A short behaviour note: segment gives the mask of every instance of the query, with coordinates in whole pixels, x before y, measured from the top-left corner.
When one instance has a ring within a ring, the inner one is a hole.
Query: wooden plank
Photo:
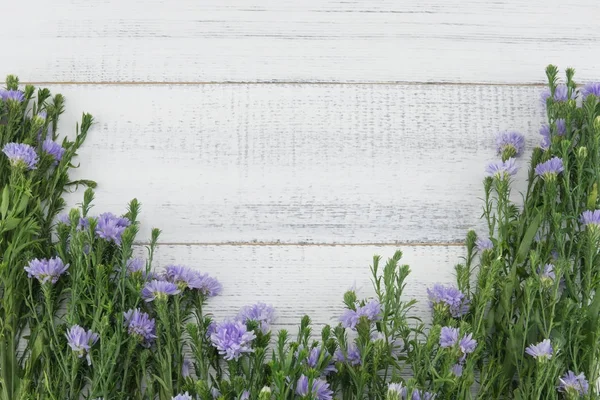
[[[207,311],[214,314],[217,319],[234,317],[242,306],[261,301],[276,307],[278,317],[275,329],[287,329],[295,334],[301,317],[308,313],[317,327],[327,324],[336,324],[343,310],[343,293],[351,287],[356,287],[359,298],[366,298],[374,295],[370,280],[373,255],[380,254],[383,262],[393,255],[395,249],[390,247],[358,246],[219,246],[193,246],[159,246],[154,263],[158,271],[172,263],[190,266],[217,278],[223,285],[223,294],[209,301]],[[427,288],[438,282],[448,284],[454,283],[453,268],[464,254],[463,248],[442,246],[424,247],[402,246],[403,255],[402,264],[409,264],[412,271],[405,290],[405,300],[416,298],[418,302],[412,313],[429,322],[431,318],[426,292]]]
[[[50,89],[66,94],[68,111],[59,129],[71,132],[82,110],[92,112],[98,121],[81,153],[81,167],[72,177],[98,180],[96,212],[111,210],[118,213],[133,196],[143,202],[142,237],[147,239],[151,225],[164,229],[163,241],[175,243],[273,242],[290,243],[443,243],[461,241],[469,228],[480,227],[482,184],[486,162],[495,159],[494,136],[498,130],[515,129],[527,134],[528,150],[538,143],[538,131],[543,112],[538,99],[539,88],[511,86],[396,85],[236,85],[183,86],[57,86]],[[71,204],[81,200],[81,192],[68,197]],[[524,168],[517,182],[517,189],[523,187]]]
[[[0,76],[10,73],[20,74],[27,81],[76,82],[370,82],[469,82],[503,83],[544,82],[544,67],[549,63],[577,67],[581,81],[600,78],[600,25],[594,17],[600,15],[600,3],[596,0],[508,0],[489,2],[474,0],[358,0],[350,2],[313,0],[237,0],[224,2],[219,0],[59,0],[53,1],[33,0],[8,4],[6,13],[21,18],[5,18],[0,43],[5,55],[0,66]]]

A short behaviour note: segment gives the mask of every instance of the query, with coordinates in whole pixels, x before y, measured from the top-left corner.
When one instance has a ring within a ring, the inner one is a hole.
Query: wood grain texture
[[[82,166],[72,176],[99,181],[95,212],[122,212],[130,198],[137,197],[143,205],[141,238],[148,238],[151,225],[164,229],[164,242],[189,243],[265,242],[274,243],[444,243],[461,241],[469,228],[480,227],[482,184],[486,162],[496,159],[494,136],[498,130],[513,128],[527,134],[529,150],[538,143],[538,131],[543,112],[538,100],[539,88],[510,86],[394,85],[231,85],[183,86],[57,86],[50,88],[67,96],[67,112],[60,126],[62,132],[71,132],[82,110],[92,112],[98,121],[81,153]],[[70,205],[81,201],[81,192],[68,196]],[[523,187],[523,170],[516,183],[518,189]]]
[[[504,0],[491,2],[475,0],[357,0],[353,1],[237,0],[224,2],[219,0],[33,0],[6,4],[5,13],[22,17],[4,19],[0,45],[5,55],[0,66],[0,76],[16,72],[26,81],[63,82],[328,82],[484,82],[489,83],[544,82],[544,67],[549,63],[577,67],[581,81],[599,78],[600,52],[600,3],[596,0]]]
[[[172,263],[188,265],[217,278],[223,285],[223,294],[210,300],[206,309],[218,319],[234,317],[242,306],[261,301],[276,307],[278,317],[275,329],[285,328],[295,334],[302,315],[309,314],[317,328],[327,324],[336,324],[343,310],[343,293],[354,285],[359,298],[366,298],[374,295],[370,280],[371,276],[370,267],[375,254],[382,256],[382,268],[387,259],[393,255],[395,248],[366,246],[354,247],[282,246],[159,246],[155,259],[158,271]],[[405,299],[417,299],[418,303],[412,312],[428,323],[431,319],[426,290],[437,282],[451,284],[455,282],[452,268],[465,255],[462,247],[420,247],[402,246],[403,255],[402,263],[412,267],[405,291]]]

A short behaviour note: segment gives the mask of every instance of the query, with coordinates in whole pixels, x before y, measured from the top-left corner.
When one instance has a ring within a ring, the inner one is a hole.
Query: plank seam
[[[466,244],[463,242],[416,242],[418,243],[404,242],[399,243],[381,242],[351,243],[330,243],[318,242],[314,243],[302,242],[230,242],[159,242],[156,246],[214,246],[221,247],[230,246],[235,247],[239,246],[276,247],[370,247],[396,247],[400,246],[411,247],[461,247]],[[149,242],[144,241],[133,242],[137,246],[149,245]]]
[[[341,86],[346,85],[387,85],[410,86],[426,85],[439,86],[467,86],[512,87],[546,87],[546,83],[517,82],[515,83],[488,83],[466,82],[447,82],[391,81],[377,81],[371,82],[365,81],[357,82],[313,81],[225,81],[221,82],[215,81],[195,81],[173,82],[133,81],[30,81],[24,81],[20,84],[29,85],[54,85],[77,86],[180,86],[239,85],[337,85]]]

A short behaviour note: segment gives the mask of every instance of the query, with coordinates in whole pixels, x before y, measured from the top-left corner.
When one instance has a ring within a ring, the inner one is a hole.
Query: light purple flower
[[[247,331],[246,325],[239,321],[224,321],[216,325],[215,330],[211,335],[210,338],[213,345],[218,350],[219,354],[223,355],[225,360],[237,360],[245,353],[249,353],[254,351],[251,347],[252,342],[257,336],[251,331]]]
[[[346,352],[347,356],[346,357],[341,349],[336,350],[333,357],[334,361],[339,362],[346,362],[352,366],[361,365],[362,361],[360,352],[358,348],[355,344],[350,344]]]
[[[435,395],[429,392],[422,392],[418,389],[414,389],[411,396],[411,400],[433,400],[435,397]]]
[[[361,307],[357,307],[356,310],[347,309],[340,318],[343,327],[353,329],[355,329],[361,317],[365,317],[369,322],[373,322],[377,321],[381,319],[381,306],[378,300],[373,299]]]
[[[260,302],[253,305],[243,307],[238,314],[238,319],[245,324],[249,321],[254,321],[259,324],[259,327],[262,333],[265,334],[269,331],[271,325],[275,319],[275,311],[273,307],[264,303]]]
[[[506,179],[510,177],[515,175],[518,171],[518,167],[516,166],[516,162],[514,158],[510,158],[505,161],[501,161],[501,160],[493,162],[487,165],[486,170],[486,175],[500,179]]]
[[[91,365],[91,360],[89,354],[91,347],[99,340],[99,335],[95,333],[90,330],[87,331],[83,328],[78,325],[74,325],[65,334],[67,338],[68,344],[72,350],[76,352],[79,358],[86,356],[89,365]]]
[[[567,86],[563,84],[560,84],[556,86],[554,95],[553,100],[556,102],[564,102],[568,100],[568,90]],[[545,88],[540,95],[541,104],[545,107],[547,104],[547,100],[551,95],[550,88]],[[571,94],[571,99],[575,99],[575,90]]]
[[[584,373],[577,375],[573,371],[569,371],[559,379],[560,383],[558,387],[559,392],[570,394],[575,396],[579,395],[584,396],[588,394],[589,390],[589,384],[586,378]]]
[[[600,210],[592,210],[594,211],[587,210],[589,211],[584,211],[581,215],[580,220],[581,224],[585,227],[589,226],[595,228],[597,228],[600,224]]]
[[[440,335],[440,347],[447,348],[455,346],[458,342],[459,335],[459,331],[457,328],[447,327],[442,327]]]
[[[190,288],[197,290],[207,297],[213,297],[218,295],[222,293],[222,286],[220,282],[216,279],[212,277],[207,274],[198,273],[196,279],[191,282]]]
[[[27,144],[19,143],[8,143],[3,147],[3,152],[8,158],[12,166],[20,167],[20,166],[24,167],[29,170],[33,170],[37,168],[37,164],[39,159],[38,155],[33,147]]]
[[[456,288],[439,284],[435,284],[432,289],[427,289],[428,297],[433,308],[439,307],[448,309],[452,317],[457,318],[461,317],[467,313],[469,309],[469,301],[463,293]]]
[[[182,373],[181,373],[183,378],[186,378],[191,376],[191,369],[193,365],[191,360],[189,358],[185,357],[184,357],[182,365]]]
[[[192,400],[192,397],[188,394],[190,393],[186,392],[177,395],[173,397],[172,396],[172,400]]]
[[[582,98],[585,100],[588,96],[593,95],[599,98],[600,98],[600,82],[591,82],[584,85],[584,86],[581,90]]]
[[[25,96],[23,92],[19,90],[0,90],[0,97],[3,101],[7,102],[8,101],[22,102],[25,100]]]
[[[43,284],[49,281],[53,284],[56,284],[60,276],[67,271],[69,264],[65,265],[59,257],[55,257],[53,258],[40,260],[36,259],[31,260],[28,265],[24,268],[27,273],[29,278],[35,277],[39,282]]]
[[[144,275],[146,268],[146,264],[144,260],[140,258],[132,258],[127,261],[127,267],[128,273],[135,273],[140,272]]]
[[[513,131],[508,131],[499,133],[496,140],[498,154],[507,154],[511,157],[515,157],[520,155],[523,151],[525,147],[525,138],[521,133]]]
[[[400,395],[401,396],[406,394],[406,388],[403,387],[402,383],[389,383],[388,388],[388,397],[392,397],[396,399],[400,399]]]
[[[479,251],[489,250],[493,249],[494,246],[492,241],[488,238],[480,238],[476,240],[476,245]]]
[[[213,387],[211,390],[211,394],[213,398],[213,399],[217,399],[220,395],[221,397],[221,393],[217,388]]]
[[[246,390],[241,394],[241,395],[239,399],[240,400],[249,400],[250,398],[250,392]]]
[[[166,280],[175,284],[182,290],[191,287],[195,280],[199,279],[199,273],[185,266],[179,265],[169,265],[165,267],[165,271],[164,275]]]
[[[309,391],[309,379],[305,375],[301,375],[301,376],[298,380],[296,387],[296,393],[301,396],[304,397],[311,395],[311,399],[322,400],[329,400],[333,399],[333,392],[330,390],[329,385],[325,380],[319,379],[313,379],[312,383],[312,387]]]
[[[553,158],[545,162],[539,164],[535,167],[535,171],[536,175],[541,177],[544,181],[551,181],[556,179],[557,175],[564,170],[562,159],[557,157],[553,157]]]
[[[474,352],[477,346],[477,341],[472,338],[472,333],[471,333],[464,335],[461,339],[459,343],[459,347],[463,355],[469,354]]]
[[[550,282],[554,281],[556,277],[554,271],[554,265],[552,264],[546,264],[540,276],[540,279],[544,282]]]
[[[316,368],[321,356],[321,352],[322,350],[320,346],[316,346],[311,349],[308,356],[306,361],[307,365],[311,368]],[[325,366],[322,372],[326,375],[333,372],[338,372],[333,363],[329,363],[329,365]],[[329,353],[325,350],[325,357],[329,357]]]
[[[127,218],[121,217],[117,217],[111,213],[102,213],[98,218],[98,222],[96,228],[96,234],[101,238],[107,241],[111,241],[118,245],[122,244],[121,243],[121,236],[124,231],[131,223]]]
[[[551,132],[549,124],[543,124],[541,127],[539,132],[542,137],[542,140],[540,146],[542,149],[546,150],[550,147],[551,141]],[[566,121],[563,119],[557,119],[555,123],[556,123],[556,132],[557,136],[564,136],[566,132]]]
[[[124,313],[125,323],[128,329],[129,334],[140,338],[144,346],[149,347],[152,341],[157,337],[155,334],[155,320],[151,318],[147,313],[143,312],[139,309],[131,309]]]
[[[147,283],[142,290],[141,296],[146,302],[150,302],[156,299],[161,300],[166,300],[170,296],[175,295],[180,293],[180,291],[176,285],[170,282],[155,279]]]
[[[55,142],[50,139],[46,139],[42,144],[42,150],[53,157],[55,161],[54,164],[58,164],[61,160],[65,152],[65,150],[60,144]]]
[[[525,351],[525,353],[535,358],[539,361],[543,361],[551,359],[553,355],[553,349],[551,343],[549,339],[546,339],[541,342],[537,344],[528,346]]]
[[[452,366],[451,370],[454,376],[455,375],[457,377],[461,377],[463,372],[463,366],[460,364],[456,364]]]

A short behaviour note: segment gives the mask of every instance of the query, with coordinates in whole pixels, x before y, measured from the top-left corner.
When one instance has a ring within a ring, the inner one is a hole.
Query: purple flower
[[[387,398],[397,399],[399,400],[401,397],[406,395],[406,389],[407,388],[403,387],[402,383],[389,383],[388,388],[387,394]]]
[[[495,177],[499,179],[506,179],[517,174],[518,168],[516,165],[514,158],[510,158],[505,161],[496,161],[491,163],[487,165],[486,170],[487,176]]]
[[[142,274],[145,273],[146,265],[145,261],[143,259],[139,258],[132,258],[127,261],[127,267],[128,273],[134,273],[141,272]]]
[[[117,217],[111,213],[102,213],[98,218],[98,222],[96,228],[96,234],[101,238],[107,241],[111,241],[118,245],[122,244],[121,243],[121,236],[124,231],[131,223],[127,218],[121,217]]]
[[[152,341],[157,337],[155,334],[155,320],[151,318],[147,313],[139,311],[141,309],[131,309],[124,313],[125,323],[128,329],[129,334],[137,337],[142,340],[143,346],[149,347]]]
[[[476,240],[476,245],[479,251],[489,250],[493,249],[494,246],[492,241],[488,238],[481,238]]]
[[[460,364],[456,364],[452,366],[451,370],[454,376],[455,375],[457,377],[461,377],[463,372],[463,366]]]
[[[275,311],[273,307],[264,303],[260,302],[253,305],[243,307],[240,311],[237,318],[245,324],[249,321],[254,321],[259,324],[260,329],[263,334],[266,334],[269,330],[271,325],[275,318]]]
[[[19,90],[0,90],[0,97],[3,101],[7,102],[8,101],[22,102],[25,100],[25,96],[23,92]]]
[[[541,177],[544,181],[550,181],[555,180],[558,174],[564,170],[562,159],[557,157],[553,157],[553,158],[545,162],[539,164],[535,167],[535,171],[536,175]]]
[[[306,361],[307,365],[311,368],[316,368],[318,363],[320,359],[321,353],[322,350],[320,346],[317,346],[312,348],[310,352]],[[325,374],[328,374],[332,372],[338,372],[334,364],[331,363],[325,367],[322,372]],[[328,357],[329,355],[327,351],[325,351],[325,356]]]
[[[313,379],[312,383],[312,387],[309,391],[309,379],[305,375],[301,375],[301,376],[298,380],[296,388],[296,393],[301,396],[304,397],[311,395],[311,399],[322,400],[329,400],[333,399],[333,392],[330,390],[329,385],[325,380],[319,379]]]
[[[567,86],[563,84],[560,84],[556,86],[554,95],[553,100],[556,102],[564,102],[568,100],[568,90]],[[544,107],[547,105],[547,99],[551,97],[551,93],[549,88],[545,88],[540,95],[541,102]],[[575,99],[575,93],[574,90],[571,94],[571,99]]]
[[[515,157],[520,155],[523,151],[525,147],[525,140],[524,136],[520,133],[513,131],[499,133],[496,140],[498,154],[507,155],[507,157]]]
[[[202,274],[198,273],[197,278],[192,283],[191,288],[197,290],[207,297],[213,297],[218,295],[222,293],[222,286],[220,282],[216,279],[211,277],[207,274]]]
[[[541,342],[537,344],[528,346],[525,351],[525,353],[535,358],[539,361],[543,361],[551,359],[553,354],[553,349],[551,343],[549,339],[546,339]]]
[[[582,98],[585,100],[588,96],[593,95],[599,98],[600,98],[600,82],[590,82],[592,83],[587,83],[581,90]]]
[[[86,356],[89,365],[91,365],[91,360],[89,354],[91,347],[96,343],[99,338],[98,334],[93,332],[90,330],[87,331],[83,328],[78,325],[74,325],[67,331],[66,335],[68,343],[72,350],[76,352],[79,358]]]
[[[469,309],[469,301],[462,292],[455,288],[450,286],[446,286],[436,283],[432,289],[427,289],[428,295],[431,305],[434,309],[439,308],[449,311],[452,317],[457,318],[461,317],[467,313]]]
[[[186,288],[191,287],[195,280],[199,278],[198,272],[191,269],[187,267],[180,265],[168,265],[165,269],[165,276],[166,280],[175,284],[182,290]]]
[[[457,328],[447,327],[442,327],[440,337],[440,347],[445,348],[453,347],[458,343],[459,331]]]
[[[213,345],[218,350],[219,354],[223,355],[225,360],[236,360],[240,358],[243,353],[247,353],[254,352],[250,345],[257,336],[251,331],[247,331],[246,325],[239,321],[224,321],[216,325],[215,330],[211,335],[210,338]]]
[[[58,164],[62,158],[66,150],[59,144],[55,142],[50,139],[46,139],[42,144],[42,150],[53,157],[55,161],[54,164]]]
[[[600,210],[592,210],[594,211],[587,210],[589,211],[584,211],[581,215],[580,220],[581,224],[585,227],[597,228],[600,224]]]
[[[67,271],[69,264],[65,265],[59,257],[55,257],[53,258],[40,260],[36,259],[31,260],[28,265],[24,268],[30,278],[34,277],[43,284],[49,281],[53,284],[56,284],[60,276]]]
[[[213,399],[217,399],[220,395],[221,397],[221,393],[217,388],[213,387],[212,389],[211,387],[211,394],[213,398]]]
[[[337,349],[333,357],[334,361],[339,362],[346,362],[353,366],[360,365],[362,361],[360,352],[358,348],[355,344],[350,344],[346,352],[347,356],[346,357],[341,349]]]
[[[240,400],[249,400],[250,398],[250,392],[246,390],[241,394],[241,395],[239,399]]]
[[[173,397],[172,396],[172,400],[192,400],[192,398],[189,394],[188,392],[184,392],[186,393],[179,394]]]
[[[584,396],[588,394],[589,390],[589,384],[583,372],[577,376],[573,371],[569,371],[559,379],[560,383],[558,387],[559,392],[570,394],[574,396],[578,396],[579,395]]]
[[[477,341],[472,338],[472,333],[471,333],[464,335],[461,339],[459,343],[459,347],[463,355],[469,354],[474,352],[477,346]]]
[[[435,395],[429,392],[422,392],[418,389],[414,389],[412,393],[411,400],[433,400],[435,397]]]
[[[354,329],[358,323],[361,317],[365,317],[369,322],[373,322],[377,321],[381,319],[381,306],[378,300],[372,298],[368,303],[361,307],[359,307],[355,310],[348,309],[344,312],[340,318],[343,327],[347,328]]]
[[[551,141],[551,132],[549,124],[543,124],[541,127],[539,132],[542,137],[542,141],[540,145],[542,149],[546,150],[550,147]],[[566,121],[563,119],[557,119],[555,123],[556,125],[556,131],[555,131],[558,136],[564,136],[566,132]]]
[[[155,279],[146,284],[142,290],[141,296],[146,302],[150,302],[156,299],[161,300],[167,300],[168,296],[176,295],[180,293],[180,291],[176,285],[170,282]]]
[[[191,376],[191,369],[193,365],[190,359],[186,357],[184,357],[182,365],[182,373],[181,373],[183,378],[186,378]]]
[[[546,264],[540,276],[541,281],[545,283],[550,283],[555,280],[556,277],[554,271],[554,265],[552,264]]]
[[[10,162],[12,166],[23,167],[29,170],[33,170],[36,169],[38,161],[38,156],[34,148],[28,144],[16,143],[7,143],[3,149],[3,153],[8,157]]]

